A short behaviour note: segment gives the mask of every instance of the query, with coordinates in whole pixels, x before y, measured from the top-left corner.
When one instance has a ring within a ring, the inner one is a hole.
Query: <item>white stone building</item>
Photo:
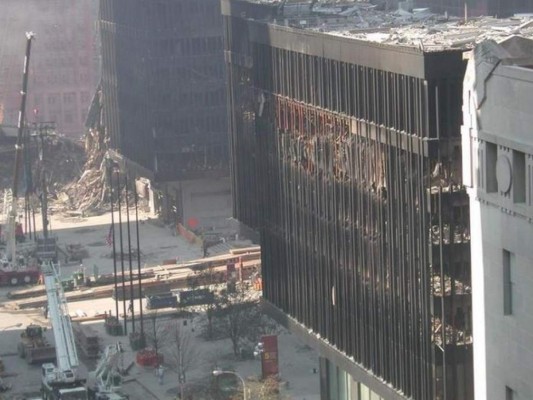
[[[477,46],[470,57],[464,82],[463,173],[470,197],[472,262],[475,400],[526,400],[533,399],[533,41],[522,37],[512,37],[501,43],[487,41]]]

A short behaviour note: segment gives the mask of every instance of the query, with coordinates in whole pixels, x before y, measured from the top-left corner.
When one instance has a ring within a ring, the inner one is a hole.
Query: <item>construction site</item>
[[[187,375],[183,389],[187,394],[196,393],[202,399],[213,387],[212,371],[218,368],[236,370],[250,381],[250,390],[260,390],[261,360],[249,355],[243,357],[234,355],[231,342],[219,327],[214,329],[213,339],[207,339],[205,312],[203,304],[186,306],[170,302],[157,303],[158,299],[164,300],[167,293],[190,292],[206,286],[201,279],[209,279],[211,290],[218,295],[224,289],[227,276],[227,265],[242,260],[231,273],[238,287],[241,278],[246,290],[246,300],[257,301],[261,293],[257,278],[260,265],[257,249],[244,242],[236,243],[241,249],[230,250],[230,244],[210,249],[215,255],[204,258],[202,247],[172,233],[169,229],[143,214],[141,218],[142,258],[142,285],[143,297],[140,301],[135,293],[134,312],[129,311],[129,274],[126,273],[126,296],[115,295],[112,249],[106,242],[109,229],[110,213],[94,217],[72,217],[59,213],[50,217],[59,246],[78,245],[84,243],[85,256],[82,262],[61,263],[61,282],[66,300],[79,362],[77,376],[87,379],[98,366],[101,359],[108,348],[121,344],[120,357],[113,357],[112,366],[124,381],[113,390],[134,399],[164,399],[177,397],[178,372],[173,365],[173,343],[166,330],[178,327],[181,333],[188,341],[186,353],[194,354],[194,363],[187,355]],[[7,399],[33,398],[41,393],[40,362],[54,360],[58,341],[54,339],[51,317],[45,318],[44,312],[49,303],[44,284],[23,287],[7,287],[0,289],[2,304],[0,309],[2,337],[0,355],[3,364],[2,383],[11,388],[2,395]],[[296,353],[279,364],[285,381],[293,380],[285,394],[301,394],[311,399],[318,393],[318,383],[312,371],[318,367],[317,355],[278,326],[279,346],[288,354]],[[155,319],[158,344],[165,354],[165,381],[160,385],[156,366],[148,355],[145,362],[140,359],[134,341],[140,331],[140,319],[143,312],[144,330],[148,339],[147,348],[154,345],[150,338]],[[43,343],[37,341],[22,359],[20,350],[21,336],[31,326],[45,328]],[[253,347],[256,343],[244,339],[242,346]],[[200,272],[207,264],[211,271],[208,275]],[[295,382],[298,376],[308,376],[300,383]],[[109,316],[116,316],[117,305],[120,322]],[[292,364],[296,359],[299,365],[295,370]],[[133,278],[137,283],[138,277],[135,271]],[[119,281],[119,293],[123,285]]]
[[[109,399],[228,398],[242,393],[246,396],[301,398],[318,398],[318,359],[315,353],[263,313],[259,304],[262,288],[260,247],[239,236],[239,232],[205,235],[180,225],[169,224],[150,211],[143,179],[128,179],[128,173],[112,160],[98,129],[88,131],[84,146],[59,137],[53,125],[39,128],[22,125],[2,136],[2,175],[7,183],[2,201],[0,288],[0,399]],[[276,346],[288,356],[276,363],[275,385],[269,383],[264,364],[264,352],[258,348],[265,337],[276,337]],[[29,65],[33,35],[27,34],[26,59]],[[245,376],[247,387],[241,387],[235,376]],[[26,64],[22,94],[28,89]],[[24,94],[20,113],[24,119]],[[212,371],[230,371],[219,376]]]
[[[319,391],[316,376],[318,361],[317,354],[263,314],[258,302],[262,288],[260,247],[235,232],[209,236],[165,222],[150,211],[143,180],[128,179],[127,172],[111,159],[97,130],[88,133],[84,146],[59,138],[53,126],[36,131],[34,127],[21,127],[3,136],[1,143],[6,162],[1,173],[12,185],[6,185],[2,203],[1,242],[3,251],[0,272],[0,397],[8,399],[110,399],[225,398],[243,391],[228,373],[218,379],[212,371],[227,370],[242,374],[247,381],[247,396],[265,392],[297,399],[299,394],[311,400]],[[254,353],[263,336],[273,334],[279,341],[280,350],[291,356],[280,362],[275,389],[264,383],[262,352]],[[30,62],[32,36],[28,35],[26,59]],[[41,179],[30,180],[27,171],[33,172]],[[308,377],[292,383],[297,376]],[[231,335],[231,326],[240,333]],[[230,315],[235,323],[227,326]],[[27,146],[18,145],[25,139]]]
[[[517,142],[499,141],[488,125],[479,129],[479,141],[470,135],[479,122],[467,105],[484,102],[488,88],[467,74],[472,90],[463,87],[468,62],[488,75],[507,62],[516,64],[513,79],[524,81],[532,65],[533,9],[522,1],[442,1],[436,0],[319,2],[240,0],[100,0],[93,17],[99,35],[100,75],[89,100],[85,92],[82,139],[67,129],[68,123],[53,116],[55,100],[73,105],[71,87],[48,95],[51,123],[31,112],[33,47],[40,45],[33,32],[26,32],[26,46],[20,46],[22,87],[18,88],[18,111],[13,106],[12,83],[0,82],[0,107],[9,90],[9,112],[0,121],[0,399],[91,400],[161,399],[326,400],[485,400],[475,393],[475,326],[481,326],[475,308],[473,269],[471,214],[472,180],[489,181],[486,202],[515,207],[521,217],[532,218],[530,158]],[[504,247],[504,315],[512,315],[512,251]],[[516,387],[529,394],[528,382],[498,383],[510,400]],[[501,84],[500,92],[512,97],[520,87]],[[477,150],[480,165],[464,166]],[[500,107],[496,88],[489,106]],[[472,55],[477,51],[485,55],[478,64]]]
[[[64,138],[54,123],[24,124],[34,35],[27,31],[21,91],[19,125],[1,127],[3,195],[1,203],[0,258],[0,397],[8,399],[107,399],[228,398],[240,394],[244,396],[302,396],[311,399],[320,391],[314,375],[319,370],[316,354],[263,313],[259,304],[262,288],[260,247],[231,230],[207,233],[197,230],[195,223],[169,223],[151,208],[145,179],[132,175],[116,152],[110,151],[106,133],[102,126],[103,113],[98,90],[88,113],[88,130],[83,144]],[[282,374],[284,362],[277,360],[278,346],[292,356],[285,359],[286,376]],[[263,351],[263,344],[274,341],[276,353]],[[309,378],[291,386],[289,379],[299,375]],[[239,379],[246,379],[247,384],[240,385]]]
[[[54,126],[47,125],[46,129],[33,126],[7,129],[0,142],[2,153],[2,176],[6,183],[1,203],[0,332],[0,399],[109,399],[228,398],[244,392],[233,372],[246,379],[246,395],[294,398],[318,399],[317,354],[264,314],[259,304],[262,288],[260,247],[232,232],[204,234],[182,225],[169,224],[151,212],[143,178],[128,180],[128,173],[112,160],[97,130],[89,131],[83,146],[58,136]],[[288,356],[276,363],[276,385],[265,382],[262,352],[254,353],[262,338],[274,334],[278,348]],[[212,374],[218,370],[232,372],[219,377]],[[29,34],[27,56],[33,39]],[[231,328],[238,327],[237,334],[230,334]]]

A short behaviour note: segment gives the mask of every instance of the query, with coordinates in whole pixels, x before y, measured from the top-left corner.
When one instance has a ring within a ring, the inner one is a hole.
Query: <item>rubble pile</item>
[[[83,213],[89,211],[96,211],[103,207],[105,200],[105,196],[107,185],[105,162],[105,156],[107,149],[107,143],[105,139],[105,135],[100,130],[90,129],[85,138],[85,150],[87,159],[83,168],[83,172],[78,180],[64,186],[62,192],[58,194],[56,206],[70,210],[75,210]]]
[[[79,179],[63,187],[62,192],[57,195],[56,207],[62,209],[62,211],[73,210],[82,214],[100,211],[104,206],[106,199],[106,193],[109,185],[106,176],[106,167],[105,158],[108,148],[109,138],[103,125],[102,104],[102,94],[100,89],[98,89],[91,103],[86,122],[88,130],[85,136],[85,141],[84,145],[86,157],[86,161],[79,175]]]
[[[33,185],[37,188],[40,186],[40,179],[42,175],[42,169],[46,170],[46,174],[48,186],[47,189],[52,196],[66,184],[71,181],[80,174],[85,157],[83,149],[79,144],[68,138],[62,137],[55,137],[51,140],[47,140],[44,145],[44,161],[40,160],[41,149],[33,141],[27,148],[30,154]],[[3,142],[0,146],[0,189],[11,188],[14,170],[13,172],[15,157],[15,141],[13,138],[12,143]]]
[[[49,183],[48,190],[51,194],[56,194],[66,184],[76,178],[80,174],[85,158],[85,154],[82,147],[77,143],[65,138],[60,138],[47,144],[45,158],[45,164],[47,179]]]
[[[387,44],[399,45],[417,48],[425,52],[440,51],[450,49],[472,49],[475,45],[487,40],[502,41],[513,35],[518,35],[526,37],[533,37],[533,20],[529,17],[520,17],[505,19],[497,19],[490,17],[480,17],[465,21],[464,19],[444,20],[439,16],[426,18],[423,22],[385,29],[381,31],[370,33],[361,32],[357,29],[342,33],[345,36]]]
[[[512,18],[502,19],[487,17],[462,18],[432,13],[429,8],[400,8],[395,10],[368,2],[356,1],[339,1],[317,2],[312,8],[306,3],[288,1],[283,8],[283,16],[276,23],[327,33],[338,36],[343,36],[365,41],[416,48],[424,52],[431,52],[452,49],[471,49],[477,44],[486,40],[502,41],[513,35],[519,35],[525,37],[533,37],[533,17],[526,15],[518,15]]]

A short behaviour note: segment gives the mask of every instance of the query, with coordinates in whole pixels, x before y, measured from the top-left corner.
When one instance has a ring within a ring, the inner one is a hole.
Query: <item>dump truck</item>
[[[56,356],[55,347],[48,342],[44,335],[44,329],[40,326],[35,324],[31,324],[26,327],[25,331],[21,333],[21,339],[18,345],[18,353],[21,358],[25,358],[28,364],[40,363],[55,360]]]

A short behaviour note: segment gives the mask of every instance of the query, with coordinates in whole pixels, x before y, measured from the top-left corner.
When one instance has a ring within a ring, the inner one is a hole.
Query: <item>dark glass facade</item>
[[[220,14],[220,3],[216,0],[100,0],[100,27],[102,42],[102,82],[105,125],[108,131],[111,146],[132,161],[153,172],[157,182],[221,177],[228,175],[228,153],[226,91],[222,36],[222,20]]]
[[[261,232],[264,292],[265,301],[302,326],[334,357],[341,357],[355,369],[366,371],[365,387],[386,399],[392,385],[395,398],[434,399],[472,399],[472,367],[469,222],[467,196],[461,185],[461,162],[460,139],[462,80],[465,67],[460,50],[426,53],[418,49],[398,48],[277,25],[275,7],[232,0],[222,0],[228,70],[234,216]],[[322,398],[336,399],[324,389]]]

